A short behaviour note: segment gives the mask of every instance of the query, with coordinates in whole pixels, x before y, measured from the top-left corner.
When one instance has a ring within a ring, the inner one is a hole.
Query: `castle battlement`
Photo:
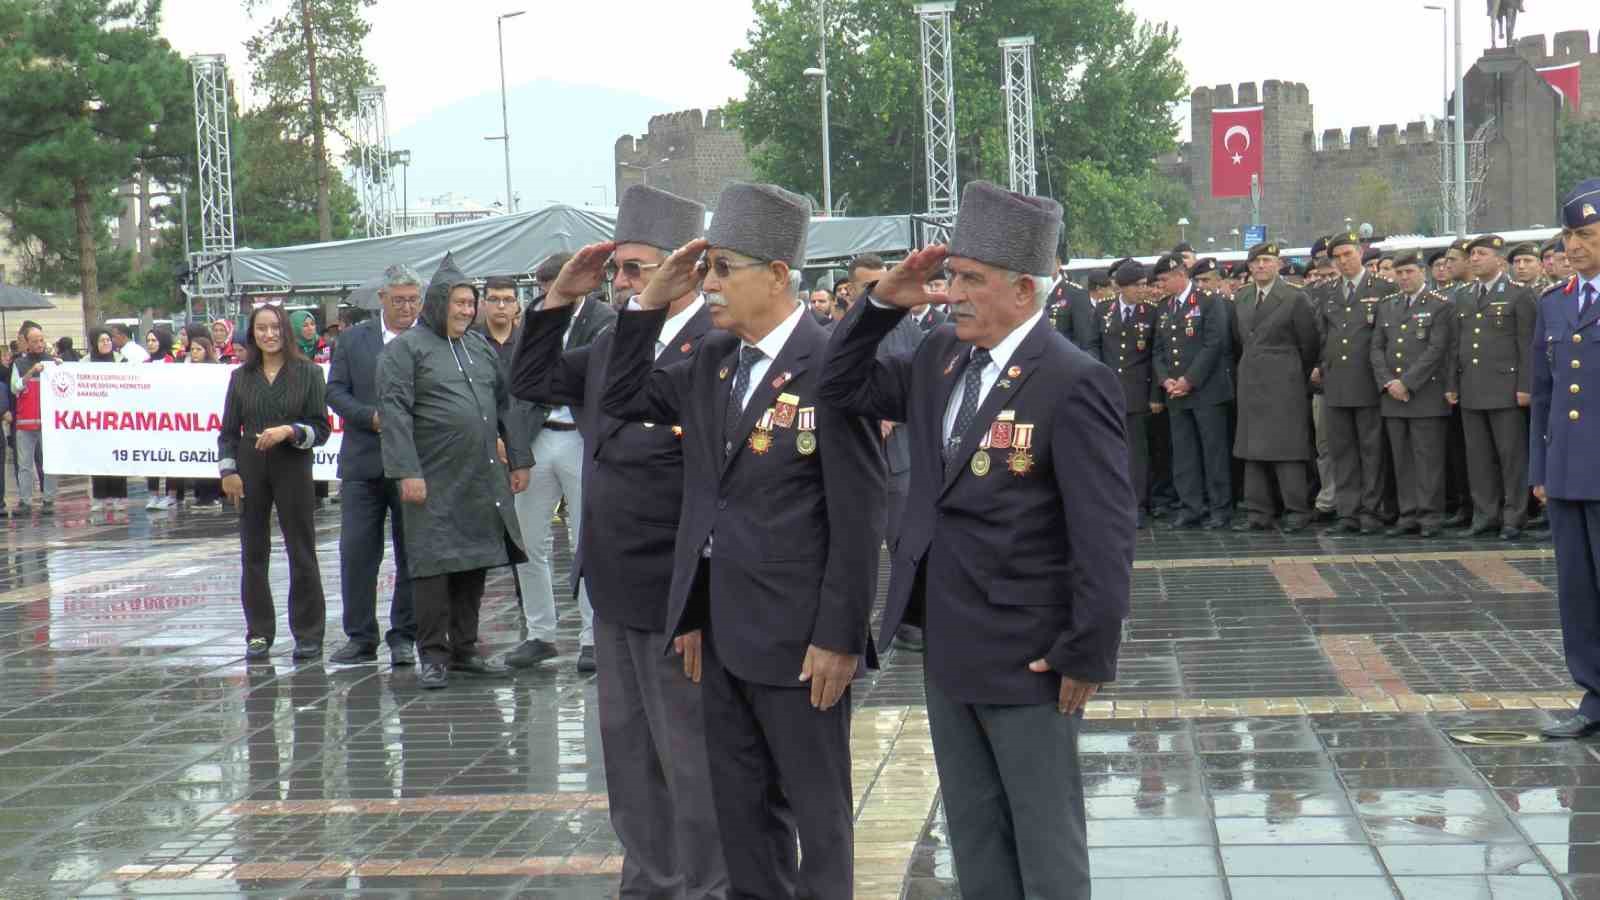
[[[1327,154],[1369,149],[1376,149],[1435,143],[1443,137],[1437,129],[1430,129],[1429,124],[1421,120],[1409,122],[1403,127],[1395,123],[1380,124],[1375,130],[1370,126],[1357,126],[1350,129],[1348,135],[1341,129],[1326,129],[1321,132],[1320,143],[1314,130],[1305,132],[1302,141],[1304,149],[1315,154]]]
[[[1190,98],[1192,107],[1205,109],[1226,108],[1235,106],[1268,105],[1284,106],[1299,105],[1310,106],[1309,88],[1302,83],[1269,79],[1259,84],[1255,82],[1243,82],[1237,85],[1225,84],[1212,87],[1199,87],[1193,90]]]
[[[630,184],[647,184],[695,199],[713,208],[722,188],[732,181],[749,179],[753,175],[740,132],[729,125],[721,108],[691,109],[650,116],[645,134],[641,136],[624,134],[615,141],[616,185],[618,197]]]
[[[1517,39],[1515,50],[1537,68],[1574,62],[1583,62],[1592,59],[1600,60],[1600,43],[1591,43],[1591,33],[1581,30],[1561,31],[1553,36],[1553,45],[1548,41],[1546,35],[1529,35]]]

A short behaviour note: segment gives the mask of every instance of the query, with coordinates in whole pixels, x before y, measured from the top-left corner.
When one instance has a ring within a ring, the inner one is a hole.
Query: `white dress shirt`
[[[749,380],[744,393],[739,399],[740,410],[744,409],[756,388],[762,381],[771,365],[793,333],[806,309],[806,305],[797,303],[787,318],[780,323],[754,345],[762,351],[763,356],[755,362],[750,371]],[[741,341],[740,349],[750,345]]]
[[[655,357],[659,358],[673,342],[688,322],[704,305],[703,297],[697,297],[677,314],[670,316],[662,326],[655,345]]]
[[[1022,341],[1038,323],[1044,314],[1042,309],[1012,331],[989,351],[991,359],[981,372],[979,396],[977,405],[981,407],[990,390],[1007,368],[1010,359]],[[965,391],[966,375],[963,371],[956,388],[952,393],[945,412],[941,433],[946,443],[952,438],[951,434],[960,409]]]
[[[570,407],[565,406],[551,407],[545,421],[571,425],[575,424],[575,419]],[[562,343],[563,349],[566,349],[576,322],[588,297],[584,297],[579,299],[573,306],[573,312],[563,336]]]
[[[390,330],[380,314],[379,318],[382,337],[382,344],[386,346],[390,341],[399,336],[400,332]]]

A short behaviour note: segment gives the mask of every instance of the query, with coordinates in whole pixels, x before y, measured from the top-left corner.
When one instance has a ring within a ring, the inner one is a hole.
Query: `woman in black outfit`
[[[126,509],[127,487],[128,481],[126,477],[111,477],[93,476],[91,480],[91,513],[109,507],[113,510]],[[114,363],[122,361],[112,343],[109,331],[104,328],[97,327],[90,330],[87,360],[91,362]]]
[[[271,552],[270,519],[274,503],[289,561],[289,626],[295,640],[294,660],[320,658],[325,625],[325,601],[315,547],[312,448],[324,444],[330,437],[323,372],[298,350],[281,306],[261,306],[252,311],[247,324],[244,363],[232,372],[226,395],[218,453],[223,493],[241,509],[241,596],[247,628],[247,660],[267,659],[276,631],[276,614],[267,574]]]

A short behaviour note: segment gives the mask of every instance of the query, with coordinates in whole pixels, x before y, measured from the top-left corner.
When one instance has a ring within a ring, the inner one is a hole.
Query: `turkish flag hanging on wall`
[[[1537,71],[1561,96],[1566,109],[1571,113],[1577,113],[1580,108],[1580,76],[1581,72],[1580,63],[1575,62],[1569,64],[1538,69]]]
[[[1252,106],[1213,110],[1211,122],[1211,172],[1212,196],[1216,198],[1249,196],[1251,192],[1251,176],[1262,174],[1263,106]]]

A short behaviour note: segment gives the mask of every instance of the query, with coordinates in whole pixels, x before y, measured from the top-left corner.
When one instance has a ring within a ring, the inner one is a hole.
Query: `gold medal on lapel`
[[[818,447],[816,433],[815,407],[806,407],[797,409],[796,416],[796,426],[799,432],[796,441],[796,449],[802,455],[808,456],[813,454]]]
[[[770,431],[759,429],[752,431],[748,441],[748,445],[751,450],[758,454],[765,454],[771,449],[772,439],[772,435]]]
[[[779,428],[788,428],[793,426],[799,400],[796,395],[785,393],[778,396],[773,408],[774,414],[774,425]]]
[[[970,470],[972,474],[978,477],[982,477],[988,474],[991,468],[991,460],[987,451],[980,449],[974,453],[970,463]]]
[[[796,441],[796,449],[802,455],[808,456],[814,453],[817,448],[817,440],[814,432],[810,431],[802,431],[798,433]]]
[[[1011,439],[1012,452],[1007,458],[1007,468],[1012,474],[1020,477],[1029,473],[1034,465],[1034,460],[1030,452],[1034,425],[1030,423],[1017,423]]]
[[[728,367],[724,367],[720,369],[718,374],[719,380],[725,380],[728,376],[730,371]]]

